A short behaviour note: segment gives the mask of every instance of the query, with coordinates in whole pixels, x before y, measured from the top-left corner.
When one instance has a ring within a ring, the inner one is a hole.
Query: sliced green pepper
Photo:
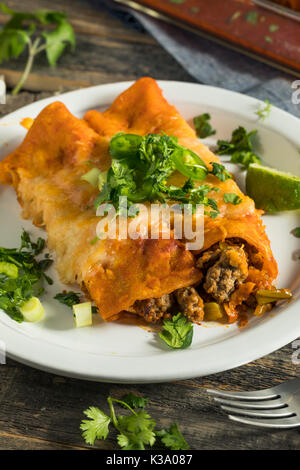
[[[18,267],[12,263],[4,262],[0,262],[0,274],[4,274],[7,276],[13,278],[11,279],[16,279],[18,276]]]
[[[133,134],[125,134],[119,133],[112,138],[110,142],[109,152],[112,158],[119,160],[124,159],[137,159],[139,154],[139,148],[143,140],[141,136]]]
[[[290,290],[288,289],[276,289],[272,290],[258,290],[256,293],[256,299],[259,305],[262,305],[282,300],[290,299],[292,298],[292,294]]]
[[[196,180],[202,180],[208,175],[208,170],[203,160],[195,153],[189,149],[185,148],[177,148],[172,154],[172,158],[174,162],[176,169],[181,173],[189,178]]]

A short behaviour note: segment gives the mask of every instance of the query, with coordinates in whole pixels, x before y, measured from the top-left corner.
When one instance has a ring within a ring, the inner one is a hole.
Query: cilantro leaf
[[[25,48],[29,42],[30,34],[31,33],[16,29],[6,29],[0,32],[0,64],[5,61],[9,60],[11,58],[18,58]]]
[[[129,394],[125,395],[126,396],[121,399],[126,403],[133,409],[139,408],[143,408],[147,405],[148,401],[149,400],[143,397],[137,396],[134,394],[130,392]]]
[[[191,448],[189,446],[183,437],[178,427],[178,425],[175,421],[175,423],[171,425],[168,431],[164,430],[156,431],[156,436],[160,437],[161,441],[166,447],[171,449],[172,450],[187,450]]]
[[[156,425],[156,421],[152,419],[148,413],[144,410],[140,410],[138,413],[125,416],[118,416],[118,428],[120,432],[128,438],[128,445],[130,442],[130,448],[138,450],[139,449],[143,449],[144,445],[148,445],[152,446],[155,441],[155,436],[154,429]]]
[[[242,201],[241,197],[234,193],[225,193],[223,197],[223,198],[226,203],[230,203],[236,205],[240,204]]]
[[[64,21],[59,21],[57,28],[53,31],[49,33],[42,33],[42,35],[46,41],[46,53],[48,61],[51,67],[55,66],[59,58],[63,53],[68,43],[74,51],[75,46],[75,34],[73,29],[71,25],[67,21],[63,20]]]
[[[240,126],[232,132],[232,136],[230,141],[218,140],[217,144],[218,144],[217,154],[222,155],[231,155],[231,162],[240,164],[246,169],[252,163],[261,163],[260,157],[254,153],[253,148],[252,137],[256,135],[257,130],[250,131],[249,134],[244,128]]]
[[[70,307],[72,307],[72,306],[80,303],[80,298],[78,294],[72,291],[65,293],[59,293],[55,295],[54,299],[58,300],[61,303],[66,305]]]
[[[193,325],[187,321],[186,317],[180,313],[172,317],[172,320],[164,320],[162,331],[159,334],[160,338],[172,349],[183,349],[187,348],[191,345],[193,336]]]
[[[140,407],[146,405],[147,400],[131,393],[127,395],[130,405],[124,401],[109,396],[107,399],[110,409],[110,417],[97,408],[91,407],[83,413],[90,419],[81,421],[80,429],[83,431],[83,437],[86,443],[93,445],[96,439],[106,439],[109,432],[109,424],[111,423],[118,432],[117,441],[122,450],[145,450],[145,446],[153,446],[156,441],[156,437],[159,437],[163,445],[173,450],[185,450],[190,448],[179,431],[177,423],[171,425],[169,431],[164,430],[156,431],[156,421],[143,409],[137,412],[133,410],[133,405],[137,404]],[[132,413],[125,415],[117,415],[114,405],[114,403],[126,408]]]
[[[54,66],[68,44],[74,49],[75,45],[75,35],[72,27],[67,20],[66,14],[64,13],[46,10],[37,10],[33,13],[21,12],[15,11],[9,8],[2,2],[0,8],[6,14],[11,16],[0,32],[0,63],[7,61],[13,58],[18,58],[27,47],[28,55],[26,66],[19,82],[14,89],[12,94],[17,94],[24,84],[32,68],[35,56],[45,50],[50,66]],[[48,25],[55,26],[50,30]]]
[[[223,182],[228,179],[232,179],[232,175],[228,172],[224,166],[225,165],[220,164],[216,162],[211,162],[213,168],[210,173],[217,177],[219,180]]]
[[[256,135],[257,131],[258,130],[254,130],[247,133],[246,129],[240,126],[232,132],[232,136],[230,141],[220,140],[217,141],[218,148],[216,152],[220,155],[227,154],[231,155],[237,151],[252,151],[253,147],[251,140],[252,136]]]
[[[209,122],[211,118],[210,114],[206,113],[205,113],[198,116],[194,117],[193,121],[195,128],[197,136],[201,138],[205,138],[209,136],[214,135],[216,134],[216,130],[214,130]]]
[[[84,414],[90,419],[81,421],[80,429],[83,431],[82,435],[85,440],[87,444],[93,445],[96,439],[103,439],[105,440],[108,435],[109,431],[109,425],[112,419],[104,413],[98,408],[94,407],[91,407],[84,411]]]
[[[250,164],[254,163],[261,164],[261,160],[259,156],[255,154],[251,151],[238,151],[234,152],[231,158],[231,163],[241,164],[244,169],[248,168]]]

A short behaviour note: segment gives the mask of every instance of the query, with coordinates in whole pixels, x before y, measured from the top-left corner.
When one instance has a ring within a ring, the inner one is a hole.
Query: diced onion
[[[74,319],[76,327],[80,327],[91,326],[92,324],[92,306],[91,302],[86,302],[84,303],[77,304],[72,306],[73,309]]]

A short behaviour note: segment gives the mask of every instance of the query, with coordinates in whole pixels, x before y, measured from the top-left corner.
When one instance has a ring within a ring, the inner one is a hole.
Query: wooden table
[[[151,385],[123,385],[94,383],[56,376],[27,367],[8,359],[7,364],[0,366],[0,449],[87,449],[82,439],[79,428],[83,410],[92,405],[105,409],[107,395],[119,397],[128,392],[136,392],[150,398],[149,410],[163,428],[177,420],[185,437],[193,449],[296,449],[300,447],[300,434],[298,430],[280,431],[271,431],[244,426],[231,422],[206,393],[205,388],[218,388],[240,390],[249,390],[268,387],[297,376],[300,368],[292,363],[293,347],[288,345],[280,350],[264,358],[234,370],[203,378]],[[5,114],[17,108],[54,93],[91,84],[107,83],[138,78],[144,75],[150,75],[158,79],[169,79],[192,81],[191,77],[148,35],[122,20],[103,7],[95,8],[95,4],[101,5],[101,1],[64,0],[63,4],[70,17],[77,34],[76,54],[66,53],[55,70],[49,69],[44,58],[39,58],[25,90],[17,97],[8,96],[7,105],[0,105],[0,114]],[[16,83],[18,74],[25,62],[21,59],[1,66],[0,73],[4,73],[11,85]],[[36,8],[61,9],[62,2],[58,0],[27,0],[22,2],[23,7],[32,10]],[[114,438],[97,444],[100,449],[116,449]],[[7,1],[11,8],[20,8],[19,1]],[[5,16],[0,13],[0,22],[5,22]]]

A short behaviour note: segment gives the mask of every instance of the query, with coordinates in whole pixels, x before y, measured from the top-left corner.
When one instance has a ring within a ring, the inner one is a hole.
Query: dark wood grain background
[[[234,370],[207,377],[161,384],[143,385],[123,385],[95,383],[60,377],[24,366],[8,359],[6,365],[0,365],[0,449],[86,449],[79,430],[83,410],[92,405],[105,409],[107,395],[119,397],[130,391],[150,397],[149,411],[158,421],[161,427],[167,426],[176,420],[192,449],[300,449],[300,430],[272,431],[237,424],[230,421],[205,392],[205,388],[219,388],[231,390],[250,390],[272,386],[299,375],[300,367],[292,363],[293,347],[288,345],[266,357]],[[62,91],[94,84],[108,83],[138,78],[148,74],[157,79],[194,80],[152,38],[129,21],[105,8],[102,1],[66,0],[62,2],[58,0],[14,0],[5,2],[12,8],[21,8],[31,10],[38,8],[54,9],[67,11],[77,34],[76,54],[68,52],[62,57],[57,68],[49,69],[43,56],[38,59],[24,91],[17,97],[8,96],[7,105],[0,105],[1,115],[39,99]],[[24,65],[25,57],[0,66],[0,74],[4,74],[10,87],[14,85]],[[98,448],[115,449],[113,436],[97,444]],[[5,15],[0,14],[0,23],[6,20]]]

